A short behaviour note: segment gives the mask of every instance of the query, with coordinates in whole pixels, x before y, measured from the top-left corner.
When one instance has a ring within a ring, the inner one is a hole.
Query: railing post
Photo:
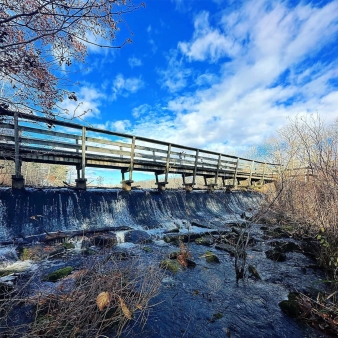
[[[136,137],[134,136],[133,135],[131,148],[130,163],[129,180],[130,181],[132,181],[133,168],[134,164],[135,148]]]
[[[18,112],[14,112],[14,136],[15,146],[14,144],[15,150],[14,158],[15,162],[15,172],[13,176],[12,174],[12,188],[15,189],[23,189],[25,184],[25,182],[24,178],[21,174],[21,167],[20,152],[19,145],[20,141],[19,134],[19,127]]]
[[[236,164],[234,176],[233,180],[233,184],[236,189],[237,186],[237,174],[239,166],[239,160],[241,159],[237,158],[237,162]]]
[[[264,184],[265,175],[266,169],[266,163],[265,161],[263,168],[262,183],[263,186]]]
[[[219,154],[217,168],[217,170],[215,178],[215,185],[217,185],[219,172],[221,164],[221,154]]]
[[[256,162],[252,161],[250,169],[250,173],[249,177],[248,186],[251,186],[251,182],[252,176],[254,165],[254,163]]]
[[[166,166],[165,179],[165,184],[167,184],[168,180],[169,169],[170,161],[171,145],[169,142],[168,147],[166,162]]]
[[[194,171],[192,185],[195,185],[196,181],[197,166],[199,154],[199,149],[196,150],[195,161]]]
[[[81,163],[81,178],[76,179],[76,188],[79,189],[85,190],[86,188],[86,183],[87,179],[85,177],[86,157],[86,127],[83,126],[82,129],[82,139],[81,137],[82,144]]]

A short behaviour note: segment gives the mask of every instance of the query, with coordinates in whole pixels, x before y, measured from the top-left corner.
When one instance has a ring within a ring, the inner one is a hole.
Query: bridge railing
[[[278,172],[278,166],[276,165],[225,154],[215,152],[127,134],[81,125],[68,121],[52,119],[34,115],[5,111],[0,109],[0,157],[5,158],[12,158],[15,162],[15,173],[16,177],[21,177],[21,161],[31,161],[75,165],[78,170],[78,179],[85,180],[85,167],[97,167],[121,169],[124,178],[124,173],[129,172],[129,181],[132,181],[132,174],[134,170],[145,171],[153,171],[157,175],[165,175],[163,183],[167,183],[168,173],[177,173],[193,177],[193,185],[198,174],[208,178],[213,177],[216,185],[217,178],[239,180],[273,180]]]

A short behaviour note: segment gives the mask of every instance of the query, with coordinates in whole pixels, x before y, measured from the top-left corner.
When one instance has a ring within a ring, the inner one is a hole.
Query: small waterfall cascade
[[[210,193],[203,191],[195,191],[188,193],[180,190],[163,192],[138,190],[127,192],[116,190],[95,189],[84,191],[79,191],[68,189],[34,189],[28,188],[22,191],[17,191],[6,188],[0,188],[0,242],[10,241],[16,238],[33,236],[41,234],[62,231],[78,231],[82,230],[127,227],[152,233],[167,231],[183,224],[202,224],[210,227],[210,223],[220,225],[238,220],[243,212],[257,209],[261,198],[260,193],[248,192],[233,192],[217,191]]]

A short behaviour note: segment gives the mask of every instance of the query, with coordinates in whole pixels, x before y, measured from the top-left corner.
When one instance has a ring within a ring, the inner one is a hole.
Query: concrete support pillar
[[[156,183],[158,187],[158,189],[160,192],[164,192],[166,189],[166,183],[164,182],[159,182],[157,183]]]
[[[87,179],[83,178],[79,178],[75,180],[76,184],[76,189],[82,190],[86,190],[86,183]]]
[[[12,175],[12,189],[24,189],[25,187],[25,180],[23,176],[21,175]]]
[[[121,180],[122,188],[125,191],[131,191],[132,187],[133,186],[131,186],[134,181],[130,180],[123,180],[122,182]]]
[[[207,184],[206,187],[207,185],[208,192],[214,192],[215,188],[216,185],[214,184]]]
[[[186,192],[190,192],[193,191],[193,184],[184,184]]]

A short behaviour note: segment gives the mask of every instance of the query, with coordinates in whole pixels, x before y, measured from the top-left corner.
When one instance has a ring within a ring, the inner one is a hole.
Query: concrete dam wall
[[[22,238],[51,232],[111,228],[128,227],[135,229],[146,231],[152,235],[160,235],[165,231],[177,229],[181,232],[196,230],[200,227],[217,228],[227,223],[238,221],[243,212],[249,213],[257,208],[261,199],[261,195],[253,192],[235,192],[229,193],[222,191],[211,193],[204,191],[195,191],[188,193],[180,190],[163,192],[138,190],[127,192],[119,190],[110,190],[96,189],[84,191],[79,191],[68,189],[29,189],[17,191],[6,188],[0,188],[0,242],[10,241],[16,238]]]

